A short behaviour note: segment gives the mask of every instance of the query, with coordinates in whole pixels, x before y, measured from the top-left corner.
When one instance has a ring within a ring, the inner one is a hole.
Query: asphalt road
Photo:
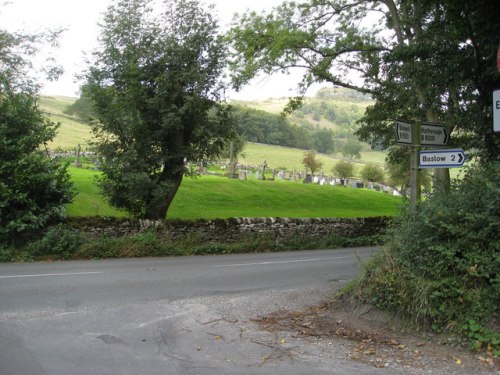
[[[348,362],[330,352],[329,361],[315,350],[287,348],[285,343],[268,344],[275,339],[267,332],[260,331],[249,319],[279,309],[299,308],[319,301],[360,272],[359,257],[366,257],[376,249],[370,248],[236,255],[42,263],[0,264],[0,375],[87,374],[310,374],[377,373],[376,369]],[[336,372],[331,372],[331,365],[336,365]]]

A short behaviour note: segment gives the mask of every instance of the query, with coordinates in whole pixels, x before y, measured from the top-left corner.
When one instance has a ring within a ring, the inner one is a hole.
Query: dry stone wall
[[[325,236],[334,235],[341,237],[355,238],[361,236],[369,236],[381,233],[389,223],[390,218],[384,217],[362,218],[238,218],[184,221],[178,220],[154,221],[121,219],[101,217],[97,218],[73,218],[68,220],[68,226],[78,230],[91,237],[97,237],[110,236],[115,237],[132,236],[147,231],[154,231],[162,238],[174,241],[189,238],[195,238],[199,241],[229,243],[233,243],[250,236],[269,236],[275,239],[286,239],[296,237],[317,239]]]

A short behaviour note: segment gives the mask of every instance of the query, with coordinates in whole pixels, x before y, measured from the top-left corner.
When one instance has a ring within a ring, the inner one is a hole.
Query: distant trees
[[[195,0],[166,0],[160,13],[153,12],[151,0],[119,0],[109,7],[102,23],[100,46],[94,53],[86,75],[85,92],[91,100],[96,119],[92,125],[97,141],[97,150],[106,160],[100,165],[103,173],[100,185],[110,204],[127,210],[136,216],[151,219],[164,219],[185,174],[189,173],[186,162],[198,162],[219,155],[226,141],[234,137],[234,122],[229,107],[221,103],[224,88],[221,78],[225,65],[225,46],[218,34],[218,26],[212,15]]]
[[[302,162],[307,171],[308,169],[313,175],[323,167],[323,162],[317,158],[316,152],[313,150],[311,150],[304,153],[303,160]]]
[[[369,181],[372,182],[383,182],[384,180],[384,172],[382,168],[378,166],[371,164],[366,164],[361,170],[360,174],[363,180]]]
[[[322,130],[315,131],[312,135],[312,140],[314,144],[314,149],[321,153],[328,154],[334,152],[335,148],[332,131],[327,129],[320,129]]]
[[[58,32],[32,35],[7,32],[0,29],[0,243],[18,240],[24,233],[41,228],[52,222],[65,218],[65,204],[71,202],[73,196],[66,166],[48,157],[45,147],[55,136],[58,125],[50,121],[38,107],[37,98],[37,87],[29,73],[31,66],[29,59],[37,50],[39,44],[52,41],[57,37]],[[59,67],[51,67],[47,64],[49,77],[55,78],[59,72]]]
[[[351,159],[361,159],[362,143],[352,138],[347,141],[343,147],[341,152],[344,157],[348,157]]]
[[[354,174],[354,164],[350,162],[346,161],[338,161],[334,166],[332,170],[333,173],[340,178],[345,178],[352,177]]]

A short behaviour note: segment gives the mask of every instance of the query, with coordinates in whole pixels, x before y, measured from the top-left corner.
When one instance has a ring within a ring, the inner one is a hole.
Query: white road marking
[[[277,261],[272,261],[252,263],[226,264],[228,265],[215,265],[212,267],[234,267],[244,266],[267,265],[277,264],[294,263],[308,262],[323,261],[330,260],[345,259],[349,259],[353,257],[354,256],[344,256],[342,257],[319,258],[299,259],[295,260]]]
[[[77,272],[75,273],[64,273],[44,274],[37,274],[17,275],[0,275],[0,279],[17,278],[24,278],[41,277],[62,276],[69,276],[88,275],[101,274],[105,272]]]

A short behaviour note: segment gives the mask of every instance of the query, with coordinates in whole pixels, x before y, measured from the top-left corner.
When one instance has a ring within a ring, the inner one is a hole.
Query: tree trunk
[[[450,190],[450,176],[449,169],[445,168],[437,168],[434,170],[433,179],[433,189],[437,191],[446,192]]]
[[[163,220],[166,218],[167,212],[181,184],[183,177],[183,173],[179,173],[164,180],[172,184],[168,192],[165,196],[158,197],[147,204],[146,209],[145,218],[151,220]]]
[[[167,212],[181,184],[185,172],[184,147],[184,134],[181,129],[170,136],[166,149],[169,150],[171,157],[166,160],[163,166],[163,170],[159,177],[159,183],[167,182],[171,185],[165,195],[155,197],[152,201],[147,204],[146,208],[145,217],[151,220],[163,220],[166,218]]]

